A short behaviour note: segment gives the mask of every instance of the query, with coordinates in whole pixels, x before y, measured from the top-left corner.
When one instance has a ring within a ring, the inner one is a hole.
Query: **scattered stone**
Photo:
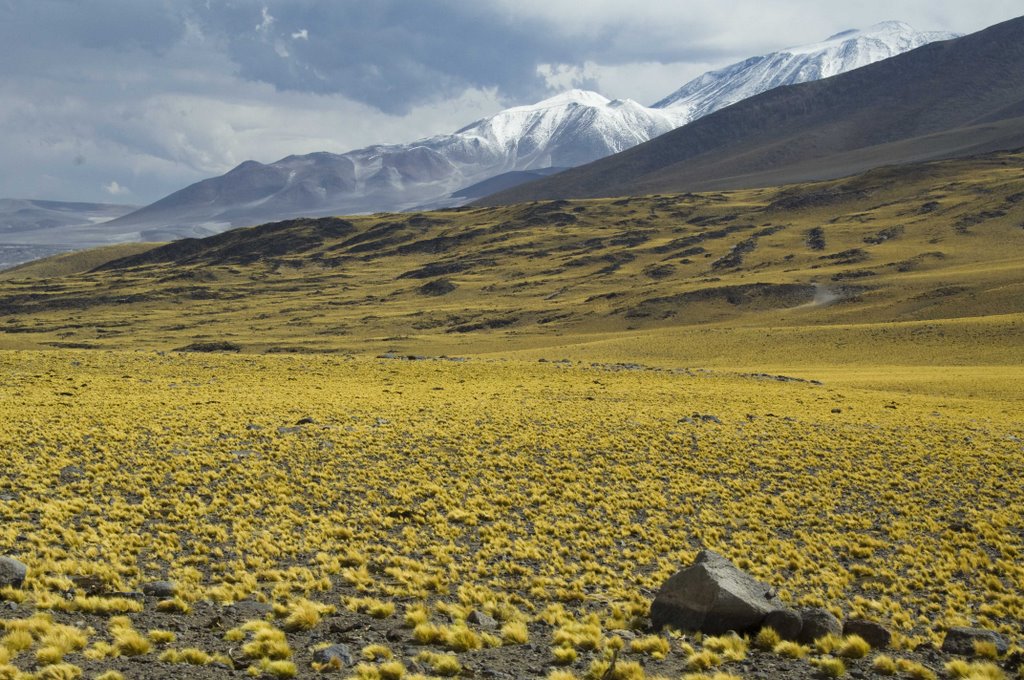
[[[861,619],[852,619],[845,622],[843,629],[843,635],[858,635],[867,642],[873,649],[884,649],[890,644],[892,636],[890,631],[880,624],[872,621]]]
[[[273,611],[273,607],[270,603],[259,602],[252,600],[242,600],[225,607],[225,611],[244,619],[253,619],[260,618]]]
[[[784,608],[770,586],[755,579],[735,566],[726,557],[709,550],[702,550],[692,565],[676,573],[664,583],[655,597],[651,610],[651,621],[656,630],[668,625],[684,631],[699,631],[714,635],[732,631],[742,633],[757,630],[768,613]]]
[[[195,342],[185,346],[173,349],[174,352],[238,352],[242,350],[241,346],[236,343],[228,341],[211,341],[207,342]]]
[[[176,588],[175,584],[169,581],[162,580],[145,583],[141,587],[143,594],[153,597],[162,598],[173,598],[176,594]]]
[[[86,596],[94,596],[104,592],[107,586],[101,577],[93,574],[87,575],[71,575],[70,579],[74,585],[74,589],[82,591]]]
[[[828,610],[821,608],[808,608],[799,610],[802,621],[801,630],[797,640],[804,644],[811,644],[816,640],[830,634],[840,636],[843,631],[842,623]]]
[[[1008,648],[1008,642],[1006,638],[997,632],[985,629],[965,627],[952,627],[948,630],[942,646],[942,651],[947,653],[961,655],[973,655],[975,642],[990,642],[994,644],[999,654],[1005,654]]]
[[[82,480],[84,476],[85,472],[81,466],[72,464],[64,467],[59,471],[59,479],[61,484],[64,485],[71,484]]]
[[[442,278],[424,284],[417,289],[418,294],[429,296],[442,296],[454,291],[457,287],[454,283],[447,279]]]
[[[498,622],[493,618],[485,613],[478,610],[473,610],[467,618],[467,622],[474,624],[480,627],[480,628],[492,630],[498,628]]]
[[[330,663],[333,659],[337,659],[342,665],[348,667],[353,666],[355,662],[351,650],[347,645],[341,643],[337,643],[323,649],[318,650],[313,653],[313,661],[322,664]]]
[[[803,623],[801,615],[797,611],[790,609],[780,609],[771,612],[767,615],[762,623],[762,627],[769,627],[775,630],[782,639],[792,641],[797,639],[801,632]]]
[[[16,559],[11,557],[0,557],[0,587],[9,587],[19,588],[22,586],[27,575],[27,566],[23,563]]]

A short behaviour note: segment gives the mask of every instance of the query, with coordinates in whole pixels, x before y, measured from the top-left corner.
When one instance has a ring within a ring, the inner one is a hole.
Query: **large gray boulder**
[[[797,611],[790,609],[783,609],[770,612],[765,618],[762,623],[762,627],[768,627],[774,629],[782,639],[792,641],[797,639],[802,629],[803,624],[801,616]]]
[[[16,588],[21,587],[27,575],[27,566],[18,560],[11,557],[0,556],[0,587],[10,586]]]
[[[947,653],[967,656],[974,655],[974,646],[976,642],[989,642],[993,644],[999,654],[1005,654],[1008,649],[1008,642],[1006,638],[997,632],[987,629],[964,627],[951,627],[947,632],[942,645],[942,651]]]
[[[817,640],[828,635],[841,636],[843,632],[843,626],[840,620],[827,610],[822,608],[808,608],[798,610],[802,620],[802,626],[797,641],[806,644],[812,644]]]
[[[350,667],[356,664],[350,647],[342,643],[337,643],[315,651],[313,655],[313,661],[324,665],[333,661],[343,667]]]
[[[892,636],[891,632],[882,625],[872,621],[861,619],[851,619],[844,623],[842,632],[844,636],[853,635],[858,635],[867,642],[874,649],[884,649],[890,644]]]
[[[651,619],[655,629],[669,626],[686,631],[698,631],[715,635],[731,631],[742,633],[757,630],[769,612],[784,609],[773,588],[739,569],[723,556],[708,550],[703,550],[692,565],[676,573],[663,584],[652,603]]]

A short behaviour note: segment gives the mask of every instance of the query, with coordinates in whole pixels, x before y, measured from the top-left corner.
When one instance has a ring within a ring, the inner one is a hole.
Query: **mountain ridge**
[[[888,22],[862,31],[853,30],[814,45],[756,57],[728,67],[740,81],[731,91],[721,69],[691,81],[685,102],[645,107],[630,99],[613,100],[591,91],[569,90],[537,103],[514,107],[471,123],[452,134],[432,136],[406,145],[376,145],[342,154],[317,153],[284,158],[268,165],[249,160],[221,176],[193,184],[113,223],[128,230],[165,239],[176,230],[183,236],[201,236],[231,227],[299,216],[319,216],[455,206],[467,202],[461,191],[501,174],[582,165],[639,144],[681,126],[696,116],[731,104],[734,99],[775,84],[815,77],[823,73],[860,66],[864,60],[875,59],[946,34],[922,33],[901,22]],[[802,65],[771,81],[770,68],[798,62]]]
[[[835,178],[883,165],[952,157],[1024,146],[1024,21],[1021,17],[955,40],[930,43],[907,53],[823,80],[773,89],[716,112],[623,153],[488,197],[480,203],[487,204],[570,197],[610,196],[677,191],[731,189]]]

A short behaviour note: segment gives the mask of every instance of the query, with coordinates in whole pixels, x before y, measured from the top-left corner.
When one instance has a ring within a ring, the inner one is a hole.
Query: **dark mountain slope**
[[[489,196],[480,203],[497,204],[566,197],[590,197],[761,186],[844,176],[876,166],[955,157],[1024,146],[1024,18],[1018,18],[956,40],[933,43],[896,57],[825,80],[772,90],[717,112],[632,149],[567,172]]]

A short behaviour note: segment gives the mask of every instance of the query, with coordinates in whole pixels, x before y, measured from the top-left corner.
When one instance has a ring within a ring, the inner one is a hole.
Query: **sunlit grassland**
[[[506,354],[572,347],[606,361],[658,354],[672,364],[787,367],[817,359],[820,366],[889,363],[916,365],[1019,365],[1019,337],[1024,316],[1024,187],[1022,154],[999,154],[987,158],[879,170],[857,177],[809,185],[719,193],[558,202],[494,208],[353,217],[330,224],[298,223],[272,231],[239,232],[235,242],[219,248],[90,272],[96,258],[86,256],[24,267],[0,279],[0,348],[174,349],[195,342],[232,342],[246,352],[299,351],[363,354]]]
[[[341,612],[403,627],[416,653],[366,647],[364,677],[405,677],[399,666],[459,674],[483,651],[530,642],[552,651],[540,664],[566,665],[568,676],[600,678],[618,653],[624,678],[705,668],[739,642],[649,636],[642,619],[659,584],[706,546],[778,587],[784,601],[881,621],[897,634],[889,665],[914,673],[906,650],[939,641],[951,625],[974,624],[1000,630],[1019,644],[1024,627],[1024,423],[1020,415],[1024,377],[1024,157],[1006,154],[783,189],[558,203],[299,223],[235,234],[221,247],[101,269],[95,253],[42,262],[0,277],[0,554],[15,555],[31,567],[24,590],[0,589],[20,614],[0,621],[0,677],[75,677],[62,658],[94,671],[130,655],[199,666],[223,663],[273,677],[309,670],[313,641],[327,640]],[[274,604],[265,616],[185,639],[161,628],[204,607],[250,600]],[[144,582],[167,578],[178,591],[149,610],[130,596]],[[473,609],[492,615],[501,626],[487,633],[465,623]],[[239,354],[175,352],[196,342],[234,350]],[[825,673],[838,673],[837,659],[807,657]],[[802,657],[814,651],[794,644],[783,652]]]
[[[1005,400],[891,392],[699,370],[630,370],[607,365],[510,360],[426,361],[355,359],[332,356],[230,356],[68,350],[0,353],[0,445],[7,459],[0,477],[0,553],[17,554],[32,567],[25,591],[0,594],[32,602],[38,610],[90,612],[97,603],[62,596],[72,576],[95,575],[118,593],[165,576],[178,583],[181,608],[206,598],[221,603],[251,598],[279,603],[283,621],[303,600],[334,608],[395,602],[395,617],[421,602],[434,621],[438,612],[486,610],[505,622],[552,620],[559,626],[596,614],[599,636],[633,625],[662,581],[706,546],[722,552],[756,575],[777,585],[786,601],[879,620],[896,630],[901,648],[940,640],[945,626],[971,623],[996,628],[1019,640],[1024,626],[1023,426]]]

